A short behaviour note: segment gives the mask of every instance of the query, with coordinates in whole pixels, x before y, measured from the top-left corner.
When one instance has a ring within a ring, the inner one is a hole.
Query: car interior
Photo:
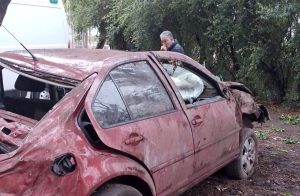
[[[196,102],[208,99],[219,96],[219,94],[218,90],[214,87],[212,83],[210,82],[204,77],[192,70],[188,64],[178,61],[169,61],[163,60],[165,61],[161,61],[163,67],[170,77],[178,89],[183,99],[187,105],[192,104]]]
[[[1,69],[0,80],[1,78],[1,97],[0,99],[1,103],[0,108],[32,119],[39,120],[64,96],[70,89],[63,88],[61,87],[48,84],[10,71],[11,70],[5,69]]]

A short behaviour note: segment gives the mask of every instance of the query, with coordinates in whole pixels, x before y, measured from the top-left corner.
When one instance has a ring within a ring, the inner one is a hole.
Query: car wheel
[[[244,128],[242,131],[240,146],[240,152],[239,157],[232,162],[227,166],[225,168],[226,173],[230,178],[237,179],[244,179],[248,178],[252,176],[255,170],[256,166],[258,162],[258,150],[257,146],[258,144],[257,139],[253,130],[252,129]]]
[[[142,194],[136,189],[130,186],[122,184],[106,184],[97,191],[91,195],[94,196],[142,196]]]

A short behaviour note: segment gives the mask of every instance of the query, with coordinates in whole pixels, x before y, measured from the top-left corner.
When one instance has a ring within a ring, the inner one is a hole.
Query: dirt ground
[[[271,120],[262,125],[258,124],[255,125],[255,130],[259,143],[259,162],[255,173],[250,179],[237,181],[228,179],[222,171],[222,170],[197,185],[193,188],[183,194],[182,196],[197,196],[234,195],[259,195],[257,196],[264,195],[295,196],[300,196],[300,122],[296,125],[292,125],[279,118],[283,114],[300,115],[300,111],[291,112],[290,110],[279,107],[269,106],[269,109]]]

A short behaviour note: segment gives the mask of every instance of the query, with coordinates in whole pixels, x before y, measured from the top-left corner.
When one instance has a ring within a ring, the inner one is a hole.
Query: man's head
[[[167,49],[171,47],[171,46],[174,42],[175,41],[173,35],[170,31],[163,31],[160,35],[161,42],[162,46],[166,48]]]

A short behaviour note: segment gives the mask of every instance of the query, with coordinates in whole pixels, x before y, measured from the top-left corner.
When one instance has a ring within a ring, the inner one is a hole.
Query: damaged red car
[[[131,52],[79,49],[67,49],[65,50],[33,50],[34,58],[24,52],[7,52],[0,54],[0,89],[1,93],[0,102],[0,195],[128,195],[132,196],[149,195],[178,195],[223,167],[227,173],[233,179],[247,179],[253,174],[258,162],[257,140],[252,129],[254,121],[262,122],[269,117],[265,107],[256,103],[250,90],[240,83],[220,81],[204,67],[185,55],[169,52]]]

